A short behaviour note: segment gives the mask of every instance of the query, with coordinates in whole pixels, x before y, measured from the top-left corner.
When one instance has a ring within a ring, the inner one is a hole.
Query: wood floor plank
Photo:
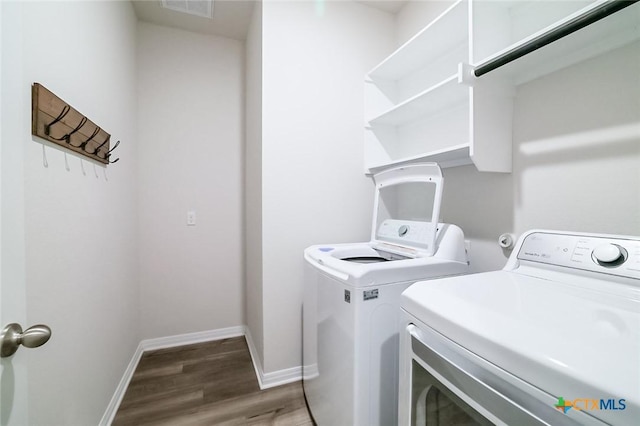
[[[209,357],[223,356],[232,352],[240,352],[245,353],[247,349],[246,343],[242,337],[226,339],[216,341],[156,350],[147,352],[143,355],[144,365],[140,364],[143,369],[147,365],[152,365],[155,363],[165,363],[172,360],[179,360],[185,362],[192,359],[200,360]]]
[[[175,412],[178,412],[186,407],[194,407],[202,404],[203,394],[201,389],[196,389],[189,392],[181,392],[169,395],[165,395],[161,398],[157,398],[152,401],[146,401],[136,404],[129,404],[122,413],[117,421],[121,422],[133,421],[136,425],[142,419],[151,420],[168,416]],[[115,421],[114,424],[120,424]]]
[[[126,396],[121,403],[119,409],[122,410],[127,410],[131,407],[139,405],[150,405],[157,401],[177,397],[179,398],[183,393],[189,393],[197,391],[202,393],[202,398],[204,398],[204,392],[201,385],[195,385],[188,387],[182,387],[178,389],[170,389],[158,392],[150,393],[127,393]]]
[[[304,402],[300,381],[243,396],[187,409],[180,412],[175,412],[172,416],[154,424],[159,425],[203,426],[208,425],[252,425],[256,424],[307,425],[312,424]]]
[[[313,425],[304,400],[301,381],[260,391],[245,339],[239,337],[174,348],[163,349],[145,353],[140,361],[113,422],[114,426],[175,425],[183,426],[228,425],[267,425],[302,426]]]
[[[136,376],[135,378],[136,382],[141,382],[148,378],[153,380],[159,377],[168,376],[172,376],[183,372],[183,363],[174,363],[166,365],[158,366],[152,368],[146,368],[136,372]]]

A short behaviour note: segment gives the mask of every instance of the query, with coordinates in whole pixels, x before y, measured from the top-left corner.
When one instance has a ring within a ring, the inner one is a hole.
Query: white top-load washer
[[[465,424],[548,425],[637,425],[640,420],[640,237],[534,230],[521,236],[504,270],[416,283],[404,292],[401,301],[405,329],[401,336],[401,376],[399,425],[430,424],[436,418],[442,425],[464,419]]]
[[[423,163],[394,168],[374,175],[375,193],[371,240],[363,243],[314,245],[304,251],[305,265],[303,316],[303,382],[305,395],[312,415],[319,426],[369,426],[394,424],[397,418],[398,350],[400,295],[409,285],[417,281],[465,273],[469,268],[462,229],[454,225],[438,223],[443,180],[440,169],[436,163]]]

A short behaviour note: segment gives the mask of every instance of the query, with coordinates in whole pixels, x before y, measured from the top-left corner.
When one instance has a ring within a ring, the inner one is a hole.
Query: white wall
[[[263,2],[263,24],[262,203],[264,370],[268,373],[301,365],[301,297],[303,273],[302,249],[312,244],[365,241],[369,238],[373,189],[371,181],[363,175],[363,80],[365,73],[393,49],[393,16],[353,2]]]
[[[640,235],[640,54],[640,43],[635,43],[521,86],[517,91],[514,124],[514,227],[518,233],[534,227],[620,234]]]
[[[396,45],[400,46],[416,34],[430,22],[436,18],[455,2],[455,0],[409,0],[398,12],[395,17],[396,25],[395,29]]]
[[[510,253],[499,248],[497,238],[503,232],[521,233],[534,228],[640,235],[640,96],[640,59],[637,54],[639,46],[635,44],[584,62],[522,85],[516,91],[513,130],[513,170],[512,174],[480,173],[472,166],[444,169],[445,183],[442,211],[442,220],[460,225],[471,242],[471,261],[473,271],[501,269]],[[400,45],[418,31],[450,3],[439,2],[409,2],[396,17],[397,33],[396,45]]]
[[[263,329],[262,252],[263,248],[262,239],[262,2],[257,2],[254,8],[246,42],[245,81],[246,86],[245,129],[245,160],[244,164],[245,182],[244,189],[245,203],[244,207],[245,217],[245,257],[244,261],[246,290],[245,303],[246,321],[252,342],[254,344],[259,365],[262,366],[264,362],[263,356],[264,352]]]
[[[25,214],[19,221],[24,223],[24,256],[26,296],[26,327],[35,323],[46,323],[54,330],[51,340],[40,349],[21,349],[15,356],[28,361],[29,424],[59,424],[74,425],[98,423],[139,340],[138,318],[136,210],[135,193],[137,179],[136,172],[135,32],[136,18],[129,2],[18,2],[10,4],[12,25],[3,28],[3,52],[9,42],[17,55],[3,62],[3,81],[11,90],[3,92],[3,106],[11,105],[12,117],[3,114],[2,127],[23,152],[11,160],[23,169],[23,177],[11,183],[13,189],[25,195],[19,207]],[[113,135],[113,140],[123,141],[113,155],[122,159],[106,169],[75,156],[45,143],[48,167],[43,166],[43,144],[30,136],[32,82],[40,82]],[[3,374],[3,398],[9,382]]]
[[[140,303],[142,338],[151,338],[244,325],[244,298],[242,248],[243,233],[242,224],[243,44],[239,41],[167,28],[140,22],[138,26],[138,72],[139,164],[140,184],[138,190],[140,259]],[[196,226],[186,226],[187,210],[196,211]]]

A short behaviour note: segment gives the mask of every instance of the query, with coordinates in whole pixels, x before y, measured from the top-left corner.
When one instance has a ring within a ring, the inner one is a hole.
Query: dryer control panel
[[[547,232],[532,232],[524,237],[517,255],[517,259],[547,264],[640,279],[640,238],[608,236],[607,235],[567,234]]]

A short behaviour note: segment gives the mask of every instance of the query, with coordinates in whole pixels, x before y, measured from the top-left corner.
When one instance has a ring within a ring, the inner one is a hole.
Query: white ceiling
[[[221,36],[239,40],[245,40],[255,2],[251,0],[214,0],[213,11],[213,19],[189,15],[162,8],[160,0],[131,0],[139,20],[159,25],[167,26],[196,32]],[[354,0],[360,3],[395,15],[409,0]],[[323,0],[327,1],[349,1],[347,0]]]

